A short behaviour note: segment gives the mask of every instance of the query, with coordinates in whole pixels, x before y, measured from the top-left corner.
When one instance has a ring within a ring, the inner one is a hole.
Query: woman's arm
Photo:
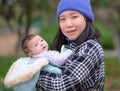
[[[58,75],[48,73],[46,72],[42,72],[40,77],[37,83],[37,91],[43,90],[46,91],[53,91],[51,90],[60,91],[64,91],[68,90],[73,91],[88,91],[87,88],[89,88],[94,89],[92,87],[94,86],[97,78],[94,76],[98,76],[99,74],[103,82],[104,81],[102,78],[103,76],[104,78],[104,71],[103,60],[101,60],[103,57],[103,50],[101,50],[101,48],[96,46],[96,44],[92,43],[87,43],[76,50],[75,54],[70,57],[67,61],[64,67],[62,74],[56,74]],[[98,72],[99,73],[95,73],[95,69],[94,68],[95,64],[94,63],[96,59],[96,64],[98,65],[98,69],[101,65],[101,70],[100,68]],[[97,85],[101,85],[102,88],[103,84],[95,84]],[[101,62],[99,65],[99,61],[101,61]],[[100,79],[99,76],[98,79]],[[83,89],[85,90],[82,90]]]

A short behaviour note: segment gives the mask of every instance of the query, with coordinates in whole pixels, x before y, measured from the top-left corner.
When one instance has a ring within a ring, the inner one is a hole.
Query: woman
[[[62,74],[55,74],[46,72],[42,72],[39,78],[36,86],[37,90],[38,91],[103,91],[104,89],[104,77],[105,79],[104,73],[105,75],[104,68],[104,54],[103,50],[101,46],[98,42],[98,39],[101,35],[97,28],[96,29],[92,23],[94,20],[94,16],[91,7],[90,0],[61,0],[58,5],[57,10],[57,18],[59,23],[59,27],[60,27],[55,39],[54,44],[55,49],[59,51],[60,51],[62,45],[69,45],[72,49],[74,51],[71,56],[67,59],[66,63],[63,65]]]

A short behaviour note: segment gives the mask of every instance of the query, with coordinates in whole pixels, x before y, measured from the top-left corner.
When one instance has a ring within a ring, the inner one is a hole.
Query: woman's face
[[[66,10],[68,11],[64,11],[64,12],[60,14],[59,21],[60,26],[61,30],[61,31],[67,38],[71,40],[75,40],[81,35],[85,28],[86,24],[86,18],[80,13],[76,11]]]

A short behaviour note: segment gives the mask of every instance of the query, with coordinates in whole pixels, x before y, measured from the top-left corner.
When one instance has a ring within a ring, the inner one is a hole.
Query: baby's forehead
[[[32,37],[31,39],[27,41],[28,45],[30,43],[41,39],[41,37],[36,35],[37,36]]]
[[[34,36],[38,39],[44,39],[40,36],[38,35]]]

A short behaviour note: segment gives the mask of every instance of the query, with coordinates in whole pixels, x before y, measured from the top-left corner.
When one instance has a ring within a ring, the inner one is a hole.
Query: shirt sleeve
[[[55,51],[50,51],[50,50],[46,52],[42,53],[42,57],[46,57],[49,61],[50,63],[54,65],[59,66],[63,65],[68,57],[72,54],[72,50],[69,49],[65,51],[60,53],[61,52]]]
[[[39,79],[37,83],[37,90],[40,91],[40,90],[47,91],[78,91],[90,91],[85,88],[93,87],[95,84],[96,78],[95,76],[99,74],[101,74],[101,76],[102,78],[104,74],[103,65],[103,59],[102,61],[103,54],[102,50],[94,44],[91,43],[87,44],[86,42],[86,44],[77,49],[76,50],[67,61],[64,66],[62,74],[51,74],[46,72],[42,72]],[[98,61],[98,60],[102,62],[98,63],[96,63],[98,66],[97,70],[98,68],[99,70],[99,66],[102,65],[101,70],[103,71],[98,72],[99,73],[95,74],[94,64],[95,60]],[[99,90],[97,91],[101,91],[103,90]],[[95,90],[90,90],[93,91]],[[103,72],[101,73],[99,72]]]

